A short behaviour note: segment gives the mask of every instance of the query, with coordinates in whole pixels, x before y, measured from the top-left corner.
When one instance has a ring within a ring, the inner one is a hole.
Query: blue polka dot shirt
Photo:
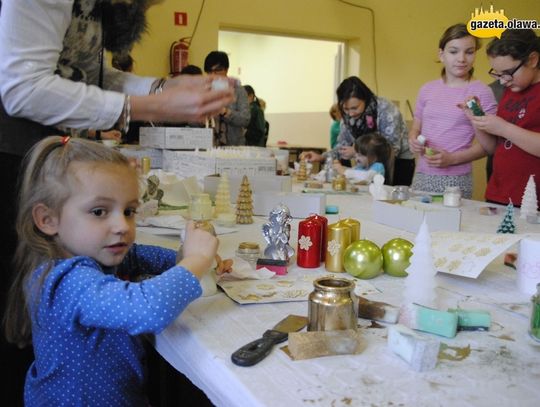
[[[195,276],[185,269],[175,265],[176,253],[171,250],[150,246],[134,245],[120,266],[113,269],[104,269],[93,259],[81,256],[56,261],[53,268],[44,280],[41,291],[35,291],[32,287],[40,282],[45,266],[37,268],[27,286],[32,324],[33,344],[36,357],[27,374],[25,386],[25,406],[148,406],[144,388],[145,377],[144,356],[141,334],[154,334],[160,332],[179,316],[188,304],[202,294],[201,286]],[[139,282],[123,281],[118,275],[135,280],[137,276],[150,274],[156,276]]]

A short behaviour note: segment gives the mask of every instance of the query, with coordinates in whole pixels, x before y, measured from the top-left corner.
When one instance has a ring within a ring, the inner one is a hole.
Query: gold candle
[[[339,221],[338,223],[349,226],[351,229],[351,243],[361,239],[360,238],[361,225],[359,221],[355,219],[349,218]]]
[[[336,272],[344,272],[343,263],[343,254],[345,250],[351,242],[351,228],[347,225],[338,222],[327,226],[327,251],[325,261],[325,267],[327,271]]]
[[[146,157],[146,156],[141,158],[141,168],[142,174],[148,174],[151,169],[151,161],[150,157]]]

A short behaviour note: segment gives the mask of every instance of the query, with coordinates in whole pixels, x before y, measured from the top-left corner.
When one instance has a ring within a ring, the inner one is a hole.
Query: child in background
[[[334,164],[334,169],[340,174],[344,175],[355,182],[364,181],[370,182],[375,174],[380,174],[384,176],[387,171],[388,164],[390,160],[391,152],[391,146],[383,136],[378,133],[369,133],[355,140],[356,161],[357,165],[353,168],[349,168],[342,165],[337,161]]]
[[[530,175],[534,173],[537,191],[540,187],[540,39],[532,29],[514,30],[508,29],[502,34],[500,39],[495,38],[487,45],[487,54],[491,67],[489,74],[500,81],[506,88],[500,101],[496,115],[475,116],[463,105],[477,133],[477,139],[488,153],[494,153],[493,172],[488,183],[485,196],[487,200],[506,205],[512,200],[514,205],[520,206],[522,195]]]
[[[176,264],[176,251],[135,244],[135,216],[139,202],[139,184],[137,172],[119,152],[88,140],[65,137],[48,137],[36,144],[26,157],[26,168],[22,178],[17,219],[18,245],[15,257],[18,274],[10,293],[6,324],[7,338],[20,344],[32,340],[36,359],[28,371],[25,386],[25,405],[115,405],[148,406],[144,391],[145,379],[144,352],[141,334],[158,334],[181,313],[189,303],[201,295],[199,280],[211,265],[217,251],[217,239],[207,232],[188,224],[183,250],[183,260]],[[156,275],[149,279],[140,279],[146,275]]]
[[[323,154],[319,154],[313,151],[304,151],[299,158],[312,162],[322,162],[330,155],[334,158],[339,158],[344,164],[355,156],[355,140],[376,131],[386,138],[393,148],[395,157],[393,174],[389,174],[386,181],[390,180],[401,185],[410,185],[414,171],[415,162],[414,157],[409,149],[406,124],[397,106],[385,98],[376,96],[360,78],[354,76],[344,79],[336,90],[338,104],[342,118],[340,126],[340,132],[336,146]]]
[[[337,103],[331,106],[329,113],[332,119],[330,130],[330,147],[332,150],[336,146],[340,130],[341,114]]]
[[[429,82],[422,87],[419,92],[413,124],[409,133],[409,144],[411,151],[419,155],[416,171],[411,188],[420,191],[442,193],[446,186],[458,186],[465,198],[472,198],[472,161],[485,156],[485,150],[477,143],[473,144],[475,131],[464,112],[456,106],[471,96],[476,96],[482,103],[487,114],[495,112],[496,102],[490,88],[481,82],[473,79],[473,68],[476,52],[480,45],[478,38],[471,36],[468,32],[465,24],[456,24],[446,29],[439,42],[439,58],[444,66],[441,79]],[[420,134],[426,139],[425,145],[417,139]]]

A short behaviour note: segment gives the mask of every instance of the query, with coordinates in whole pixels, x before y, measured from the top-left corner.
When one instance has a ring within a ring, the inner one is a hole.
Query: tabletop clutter
[[[384,185],[384,178],[379,173],[362,184],[372,197],[375,221],[415,233],[414,242],[397,236],[379,246],[362,233],[361,221],[349,217],[332,222],[326,215],[325,193],[358,193],[358,188],[331,171],[331,162],[318,174],[310,176],[307,163],[301,160],[296,167],[296,181],[308,187],[303,194],[297,194],[279,184],[275,191],[254,192],[259,176],[222,171],[213,191],[192,194],[185,217],[200,221],[203,228],[212,222],[219,226],[236,227],[254,222],[253,215],[262,215],[267,217],[261,228],[266,247],[255,241],[242,241],[225,267],[221,258],[216,259],[213,287],[203,295],[211,295],[217,292],[216,283],[234,300],[241,304],[270,301],[306,301],[306,316],[287,315],[258,339],[231,353],[233,362],[241,366],[251,366],[270,354],[273,345],[288,340],[287,352],[294,361],[324,356],[361,354],[367,346],[358,319],[378,322],[388,329],[387,350],[400,357],[415,371],[424,371],[436,368],[442,338],[452,339],[462,331],[477,331],[479,336],[491,329],[493,323],[489,310],[454,307],[440,309],[437,298],[435,276],[438,271],[476,279],[488,263],[517,243],[521,244],[517,259],[519,289],[533,296],[529,333],[533,339],[540,342],[540,283],[540,272],[530,264],[540,260],[540,241],[537,236],[516,235],[513,204],[509,204],[502,216],[500,227],[489,234],[460,232],[461,194],[458,187],[447,187],[443,195],[427,194],[401,186],[389,187]],[[402,304],[391,304],[355,294],[355,285],[383,274],[405,279]],[[296,292],[278,299],[253,294],[245,295],[239,302],[239,294],[233,295],[235,283],[262,281],[276,294],[280,284],[304,284]],[[308,281],[294,282],[287,281],[288,268],[293,262],[304,271],[323,268],[329,274]],[[520,216],[529,220],[536,216],[536,194],[532,175],[524,193]],[[156,198],[167,203],[167,194],[159,193],[158,176],[149,177],[145,194],[146,201]],[[295,248],[291,242],[291,220],[300,217]],[[497,208],[481,207],[479,215],[497,216]],[[262,213],[261,204],[254,203],[257,193],[263,194],[266,212]],[[236,176],[236,206],[231,182]],[[316,202],[314,211],[311,206],[314,195]]]

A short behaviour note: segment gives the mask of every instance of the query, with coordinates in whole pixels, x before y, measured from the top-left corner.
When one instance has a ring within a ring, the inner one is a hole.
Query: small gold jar
[[[346,179],[344,175],[340,174],[334,178],[332,182],[332,186],[333,190],[338,191],[345,191],[346,189]]]
[[[320,278],[314,281],[314,291],[309,295],[308,302],[308,331],[323,331],[357,329],[357,316],[355,304],[353,300],[355,283],[351,280],[329,276]]]

